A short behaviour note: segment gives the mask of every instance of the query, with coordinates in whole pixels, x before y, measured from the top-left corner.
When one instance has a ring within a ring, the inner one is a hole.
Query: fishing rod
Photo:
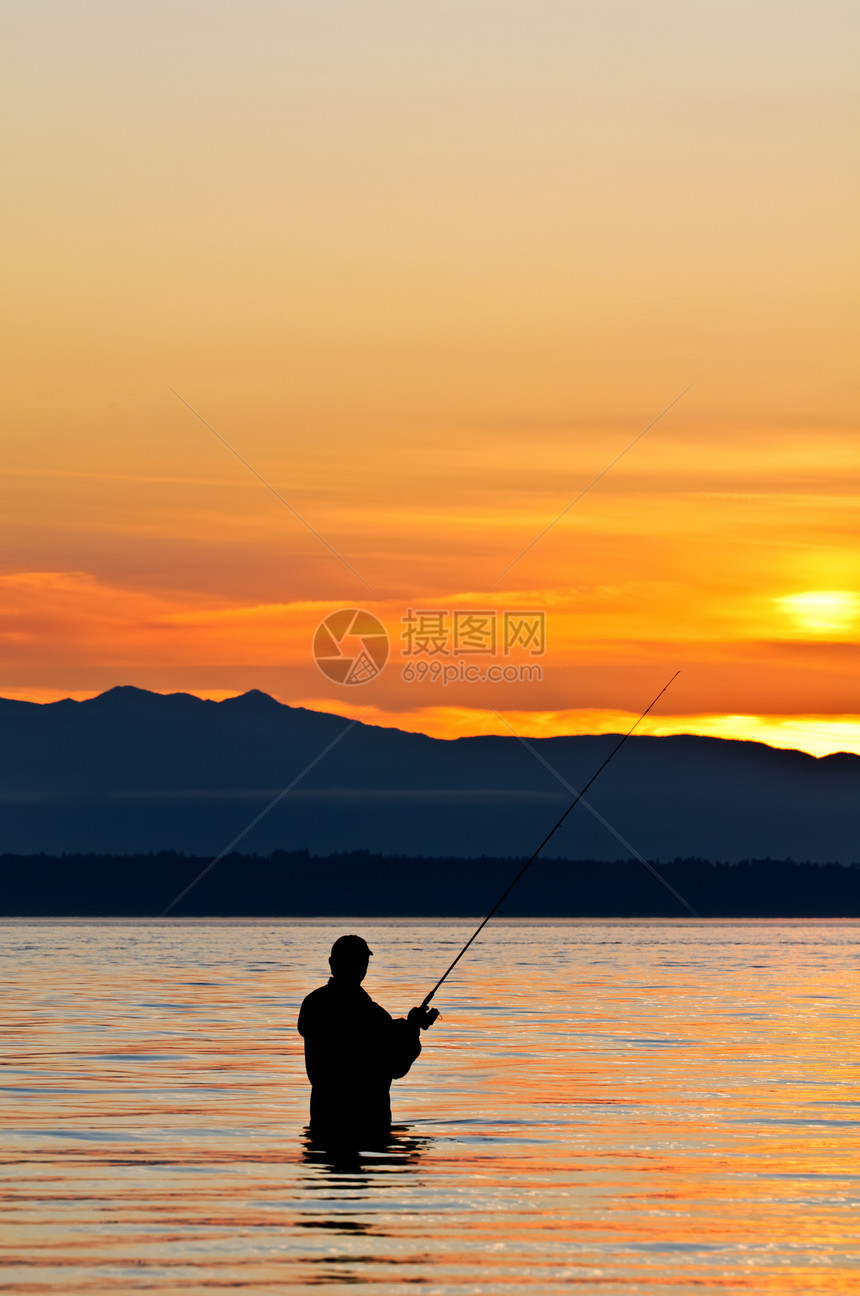
[[[421,1003],[421,1008],[427,1008],[438,990],[519,881],[574,808],[646,716],[680,673],[679,669],[667,682],[627,733],[623,735],[612,750],[547,834],[537,848],[521,868],[467,942],[444,973]]]

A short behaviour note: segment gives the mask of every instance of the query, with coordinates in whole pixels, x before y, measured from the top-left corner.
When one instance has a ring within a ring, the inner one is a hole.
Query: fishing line
[[[533,853],[525,863],[453,961],[422,1002],[421,1007],[426,1008],[430,1003],[438,990],[519,881],[574,808],[646,716],[680,673],[679,669],[663,687],[627,733],[623,735],[612,750],[547,834]]]
[[[661,873],[626,840],[589,802],[582,798],[582,804],[621,844],[634,857],[648,869],[661,885],[671,893],[688,911],[694,919],[702,917],[677,889],[673,887]],[[516,732],[506,719],[497,712],[494,712],[524,747],[557,779],[564,785],[571,794],[577,795],[577,790],[568,783],[549,761],[520,734]]]

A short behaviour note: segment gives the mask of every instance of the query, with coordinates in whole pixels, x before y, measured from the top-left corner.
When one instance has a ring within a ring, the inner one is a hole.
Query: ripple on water
[[[376,952],[368,989],[398,1013],[423,995],[470,930],[467,923],[346,922],[247,923],[5,923],[1,973],[5,989],[0,1256],[7,1289],[44,1294],[152,1291],[187,1296],[232,1286],[254,1291],[372,1284],[376,1296],[420,1285],[430,1293],[510,1293],[511,1288],[684,1296],[706,1287],[755,1294],[860,1292],[858,1239],[856,976],[860,923],[494,923],[438,996],[443,1013],[411,1075],[395,1085],[396,1133],[388,1149],[331,1158],[305,1141],[307,1090],[295,1018],[302,995],[325,978],[328,947],[341,930],[361,930]]]

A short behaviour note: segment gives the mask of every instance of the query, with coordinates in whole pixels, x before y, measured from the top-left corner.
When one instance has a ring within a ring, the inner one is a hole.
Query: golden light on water
[[[836,589],[832,590],[810,590],[778,598],[778,603],[783,610],[802,631],[818,635],[841,635],[850,630],[860,616],[860,597],[853,591]]]
[[[411,1073],[391,1087],[398,1135],[391,1148],[346,1167],[307,1150],[308,1089],[295,1017],[302,997],[325,977],[328,951],[342,919],[99,923],[6,921],[0,966],[9,1005],[3,1055],[8,1075],[23,1077],[5,1093],[2,1151],[7,1172],[0,1249],[7,1289],[59,1296],[147,1289],[202,1296],[213,1291],[406,1291],[418,1284],[449,1296],[468,1290],[491,1296],[522,1290],[690,1295],[722,1291],[738,1296],[856,1295],[856,971],[860,942],[857,923],[836,921],[494,921],[443,989],[442,1014]],[[440,974],[440,951],[460,945],[472,928],[462,920],[360,921],[376,956],[365,986],[373,999],[398,1015]],[[23,1086],[36,1070],[40,1098]]]

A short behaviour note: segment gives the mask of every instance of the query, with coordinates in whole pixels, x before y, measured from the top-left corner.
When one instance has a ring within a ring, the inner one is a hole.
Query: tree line
[[[318,857],[303,851],[276,851],[267,856],[235,853],[222,860],[172,911],[172,917],[480,917],[490,908],[523,861],[512,858],[435,858],[376,854],[361,850]],[[76,854],[0,855],[0,914],[6,917],[156,917],[211,860],[171,851],[136,855]],[[704,917],[860,917],[860,865],[756,858],[732,864],[698,859],[677,859],[656,865],[664,878]],[[684,917],[687,911],[637,860],[540,859],[534,864],[500,911],[506,917]]]

